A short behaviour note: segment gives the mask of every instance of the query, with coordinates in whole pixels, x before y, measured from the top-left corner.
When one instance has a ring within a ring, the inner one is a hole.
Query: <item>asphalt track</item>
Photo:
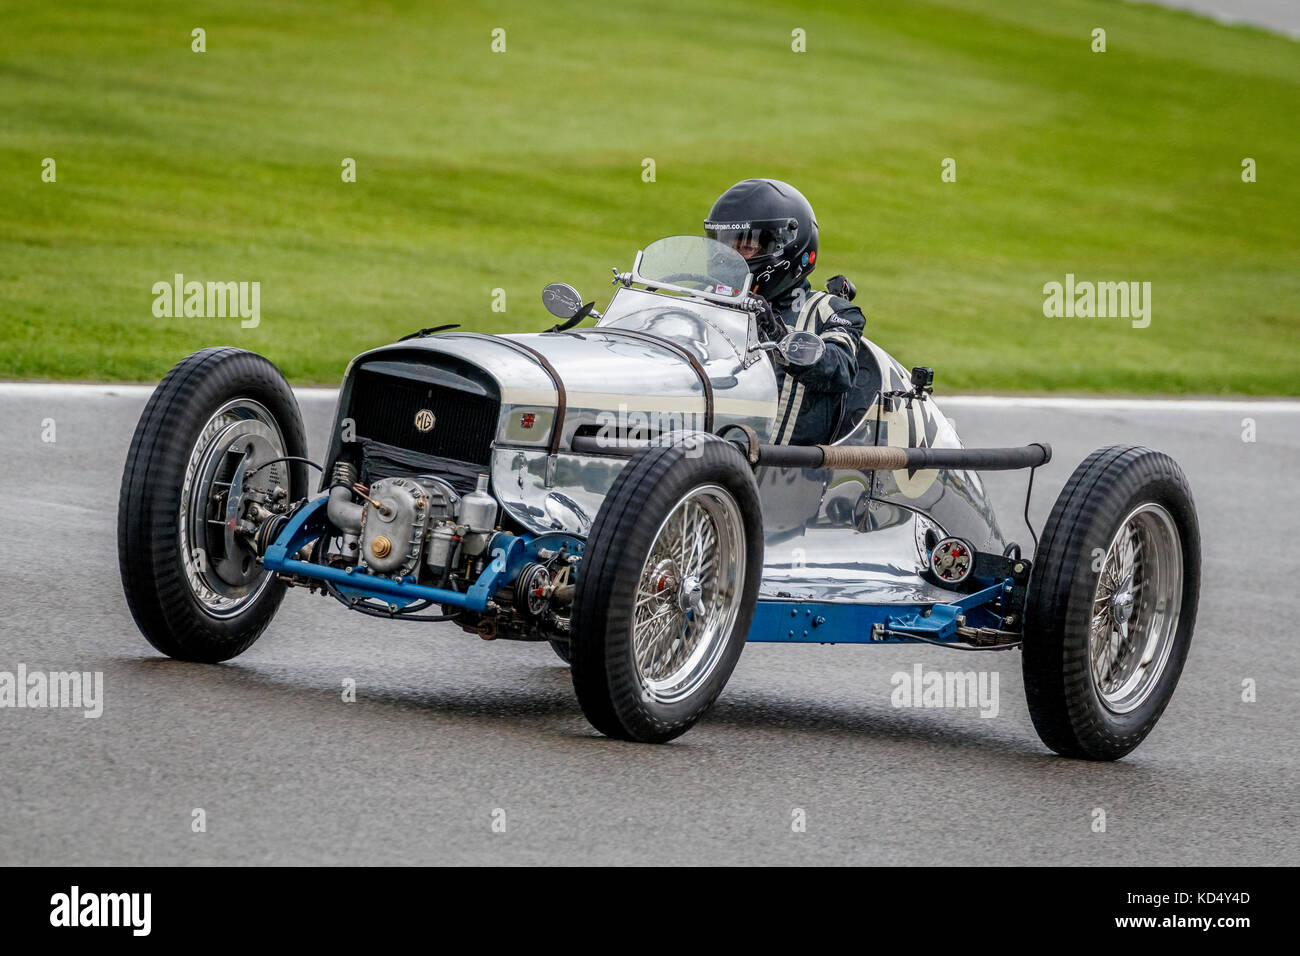
[[[1152,3],[1194,13],[1231,25],[1247,25],[1271,30],[1295,38],[1300,38],[1300,7],[1291,0],[1131,0],[1131,2]]]
[[[1036,481],[1033,512],[1040,523],[1073,466],[1097,445],[1137,441],[1171,452],[1189,473],[1201,514],[1206,569],[1196,638],[1177,694],[1153,735],[1125,761],[1107,765],[1062,760],[1040,745],[1024,708],[1019,652],[964,654],[926,646],[892,648],[749,645],[716,710],[684,738],[659,748],[609,741],[592,732],[576,706],[567,671],[545,645],[481,641],[447,625],[390,624],[349,614],[329,600],[293,590],[266,635],[243,657],[216,667],[162,659],[138,634],[121,595],[115,548],[116,499],[127,445],[147,389],[0,386],[0,669],[103,671],[104,711],[97,720],[68,709],[0,709],[0,863],[17,864],[401,863],[886,864],[1300,864],[1297,638],[1300,521],[1294,479],[1300,471],[1300,405],[966,400],[945,405],[970,445],[1052,441],[1057,455]],[[997,717],[969,709],[894,708],[891,675],[919,664],[928,669],[989,671],[1000,678]],[[316,453],[333,409],[327,392],[301,397]],[[1009,528],[1022,504],[1023,476],[998,476],[992,488]],[[344,680],[356,680],[357,702],[341,700]],[[1256,442],[1242,441],[1244,418],[1254,419]],[[204,810],[207,832],[192,832],[195,809]],[[1246,679],[1255,681],[1257,701],[1241,700]],[[55,442],[41,440],[46,418],[55,421]]]

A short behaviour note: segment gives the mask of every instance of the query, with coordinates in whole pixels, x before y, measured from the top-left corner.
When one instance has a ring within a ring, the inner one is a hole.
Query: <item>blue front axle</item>
[[[272,571],[328,582],[346,589],[349,594],[402,604],[426,600],[479,613],[486,610],[488,601],[499,590],[511,582],[521,566],[529,559],[526,539],[500,532],[491,539],[492,559],[471,587],[465,593],[417,584],[411,576],[400,580],[368,573],[364,568],[337,568],[292,558],[304,547],[326,534],[329,528],[325,513],[329,495],[322,494],[296,512],[263,557],[263,566]]]
[[[805,643],[910,643],[926,641],[956,642],[959,616],[974,626],[1002,627],[1003,619],[993,607],[1013,587],[1010,579],[996,582],[947,604],[880,605],[780,600],[758,600],[747,640],[751,642]],[[363,568],[338,568],[297,559],[292,556],[331,530],[324,512],[329,496],[322,494],[297,511],[263,556],[263,565],[270,571],[332,583],[350,597],[378,599],[392,605],[404,605],[423,600],[483,614],[492,596],[512,583],[523,564],[535,559],[536,539],[499,532],[491,539],[492,559],[466,592],[419,585],[412,577],[395,579],[369,573]]]

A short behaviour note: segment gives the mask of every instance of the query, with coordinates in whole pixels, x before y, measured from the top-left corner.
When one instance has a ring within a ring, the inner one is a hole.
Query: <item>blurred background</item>
[[[484,331],[535,331],[551,325],[539,296],[546,281],[569,281],[603,306],[613,265],[626,270],[637,250],[661,235],[697,232],[716,195],[753,175],[785,179],[804,191],[818,212],[822,250],[813,284],[843,271],[856,281],[869,335],[906,364],[936,366],[938,390],[1293,395],[1300,391],[1300,182],[1300,47],[1287,37],[1153,6],[1097,0],[941,0],[897,3],[662,0],[621,4],[497,2],[484,10],[447,2],[25,3],[2,2],[0,42],[0,378],[152,382],[192,349],[229,343],[267,354],[296,384],[336,383],[353,354],[419,328],[451,321]],[[260,281],[261,324],[242,329],[237,318],[155,318],[152,285],[179,272],[189,281]],[[1151,282],[1152,324],[1135,329],[1126,318],[1046,318],[1043,285],[1071,273],[1080,281]],[[1243,182],[1243,160],[1255,160],[1256,182]],[[42,181],[44,159],[56,161],[55,182]],[[344,158],[355,159],[356,182],[342,178]],[[942,181],[944,159],[954,160],[955,182]]]

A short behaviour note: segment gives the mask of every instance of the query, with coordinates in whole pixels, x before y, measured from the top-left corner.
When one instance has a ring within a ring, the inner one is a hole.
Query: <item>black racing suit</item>
[[[773,444],[811,445],[831,443],[842,416],[846,394],[852,386],[858,371],[857,350],[865,325],[864,314],[847,299],[812,290],[807,280],[771,303],[776,314],[790,328],[815,332],[826,342],[825,354],[812,366],[798,367],[775,364],[780,397],[770,439]]]

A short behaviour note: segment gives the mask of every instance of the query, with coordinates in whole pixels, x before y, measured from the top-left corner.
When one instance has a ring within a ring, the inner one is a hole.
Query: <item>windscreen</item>
[[[748,264],[740,254],[728,246],[704,236],[675,236],[659,240],[647,246],[643,252],[639,270],[640,277],[648,283],[661,282],[696,291],[701,291],[729,297],[739,296],[749,274]]]

